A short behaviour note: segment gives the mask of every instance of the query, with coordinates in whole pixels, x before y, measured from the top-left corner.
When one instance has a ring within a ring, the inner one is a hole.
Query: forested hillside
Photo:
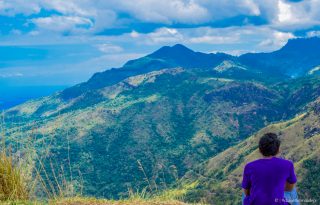
[[[298,178],[298,194],[301,199],[319,199],[319,172],[320,160],[319,156],[320,142],[320,102],[318,100],[310,104],[308,111],[297,116],[291,120],[270,125],[264,128],[252,136],[237,145],[232,147],[203,163],[193,170],[188,172],[184,178],[184,183],[195,183],[199,185],[192,190],[190,190],[186,197],[188,201],[205,201],[211,204],[239,204],[241,197],[241,182],[244,165],[249,162],[259,158],[260,156],[257,146],[259,139],[264,133],[273,132],[279,135],[281,142],[281,150],[280,157],[287,159],[292,160],[294,163]]]
[[[146,187],[150,193],[173,187],[180,178],[197,181],[199,185],[197,189],[189,193],[187,200],[196,200],[204,198],[209,200],[238,198],[237,187],[243,164],[246,160],[253,159],[251,152],[256,153],[255,141],[257,137],[246,138],[265,127],[280,133],[284,141],[284,156],[296,161],[306,179],[318,170],[318,166],[313,167],[309,165],[317,161],[315,151],[301,152],[310,146],[317,147],[317,137],[313,137],[318,128],[310,122],[319,116],[313,112],[294,118],[306,112],[308,104],[316,100],[320,93],[320,78],[315,68],[320,65],[320,59],[314,49],[320,47],[320,40],[316,38],[291,40],[283,49],[267,54],[249,54],[238,57],[222,54],[206,54],[193,51],[181,45],[163,48],[145,57],[129,62],[122,67],[95,74],[90,80],[50,96],[30,101],[6,111],[3,116],[3,125],[7,142],[16,154],[21,156],[33,149],[31,160],[37,167],[40,157],[49,179],[54,179],[55,175],[51,166],[57,167],[64,172],[67,181],[79,191],[81,189],[85,195],[113,198],[126,197],[129,189],[142,189]],[[301,134],[285,135],[292,124],[302,127],[296,132],[311,132],[310,136],[301,138]],[[274,56],[288,59],[285,66],[279,61],[269,61]],[[296,153],[285,148],[301,145]],[[272,123],[292,119],[290,122],[271,125]],[[198,180],[191,170],[202,175]],[[211,179],[206,181],[203,176]],[[303,57],[297,58],[298,53]],[[309,44],[314,46],[311,50]]]

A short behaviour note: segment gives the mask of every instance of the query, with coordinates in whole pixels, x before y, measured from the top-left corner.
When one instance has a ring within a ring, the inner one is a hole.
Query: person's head
[[[267,157],[272,156],[274,156],[278,154],[280,145],[280,141],[275,133],[265,133],[261,138],[259,142],[259,149],[262,155]]]

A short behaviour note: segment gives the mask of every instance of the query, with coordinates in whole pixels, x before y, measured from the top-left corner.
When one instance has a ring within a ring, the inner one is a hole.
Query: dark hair
[[[267,156],[274,156],[279,153],[280,141],[275,133],[265,133],[261,138],[259,142],[259,149],[262,154],[262,155]]]

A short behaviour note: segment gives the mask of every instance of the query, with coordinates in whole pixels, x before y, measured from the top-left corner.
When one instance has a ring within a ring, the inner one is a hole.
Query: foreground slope
[[[230,148],[200,165],[192,171],[188,172],[184,178],[185,183],[197,182],[198,186],[194,189],[189,191],[186,198],[189,201],[198,201],[202,200],[211,204],[239,204],[241,196],[241,186],[242,174],[245,164],[260,157],[257,146],[259,138],[265,133],[270,132],[275,132],[280,136],[281,142],[281,152],[280,157],[291,160],[294,162],[298,180],[298,192],[300,199],[311,199],[320,200],[319,190],[320,174],[320,102],[319,100],[311,104],[308,112],[303,113],[288,121],[270,125],[258,132],[254,135],[235,146]]]

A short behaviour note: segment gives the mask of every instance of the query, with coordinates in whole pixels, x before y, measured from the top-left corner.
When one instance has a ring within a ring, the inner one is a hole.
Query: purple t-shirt
[[[294,170],[294,166],[292,162],[281,158],[274,157],[270,159],[259,159],[249,163],[245,166],[243,175],[242,188],[246,189],[250,189],[250,195],[244,199],[244,205],[263,205],[286,204],[284,197],[284,191],[286,182],[293,184],[297,182],[296,176]]]

